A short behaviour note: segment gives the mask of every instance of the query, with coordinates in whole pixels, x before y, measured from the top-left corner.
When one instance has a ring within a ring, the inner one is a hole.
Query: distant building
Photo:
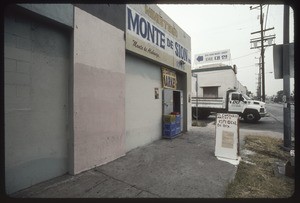
[[[247,87],[242,85],[237,79],[236,74],[236,65],[234,67],[222,64],[209,64],[211,65],[202,66],[199,68],[192,70],[192,73],[197,75],[198,79],[198,83],[200,90],[198,93],[198,97],[221,98],[225,97],[226,91],[229,89],[235,89],[239,91],[244,94],[248,93],[247,92]],[[196,90],[195,86],[197,78],[192,76],[192,94],[196,96]]]

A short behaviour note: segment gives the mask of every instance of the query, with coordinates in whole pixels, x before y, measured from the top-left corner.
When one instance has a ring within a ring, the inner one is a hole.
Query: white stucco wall
[[[162,135],[162,104],[161,71],[160,66],[145,60],[129,54],[126,54],[126,102],[126,109],[125,113],[126,123],[126,151],[129,151],[134,148],[148,144],[155,140],[160,139]],[[154,94],[154,88],[159,88],[159,99],[155,99]]]
[[[75,7],[74,14],[74,102],[74,147],[73,158],[74,160],[73,173],[77,173],[111,161],[125,154],[124,142],[125,130],[125,49],[124,32],[85,12],[80,9]]]

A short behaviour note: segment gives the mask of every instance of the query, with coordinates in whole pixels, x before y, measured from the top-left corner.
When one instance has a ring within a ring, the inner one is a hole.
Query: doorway
[[[178,112],[181,116],[180,115],[181,123],[181,132],[183,128],[183,113],[184,115],[183,108],[183,95],[182,90],[164,89],[163,90],[163,111],[163,115],[167,115],[172,113],[173,112]]]

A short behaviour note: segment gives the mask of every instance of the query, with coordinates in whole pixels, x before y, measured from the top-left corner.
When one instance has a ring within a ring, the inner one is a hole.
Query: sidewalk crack
[[[161,196],[157,194],[151,192],[138,187],[135,185],[133,185],[122,180],[118,179],[103,172],[104,171],[96,170],[99,172],[106,176],[107,176],[117,181],[121,182],[130,186],[139,190],[142,190],[136,195],[134,196],[136,196],[143,192],[146,192],[152,195],[156,196],[160,198]]]
[[[90,191],[99,185],[107,181],[108,179],[108,178],[104,180],[98,182],[90,188],[89,188],[86,190],[85,191],[86,193]]]

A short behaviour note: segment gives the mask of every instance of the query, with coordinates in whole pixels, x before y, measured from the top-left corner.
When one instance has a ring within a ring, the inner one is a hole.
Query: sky
[[[180,27],[191,37],[191,61],[194,61],[195,55],[205,53],[229,49],[231,54],[231,60],[223,63],[229,65],[237,65],[237,77],[241,84],[247,87],[247,89],[256,95],[257,91],[258,76],[259,66],[258,66],[260,54],[260,49],[251,49],[250,39],[260,37],[260,34],[250,34],[253,32],[260,31],[260,23],[259,18],[260,10],[256,9],[250,10],[250,6],[254,7],[259,5],[238,5],[230,4],[224,5],[210,4],[157,4],[161,9]],[[274,44],[283,44],[283,5],[268,5],[263,6],[264,18],[264,28],[275,28],[264,33],[267,35],[275,35]],[[283,90],[283,79],[274,79],[273,60],[273,49],[272,46],[265,48],[265,90],[266,96],[276,95],[278,91]],[[290,42],[294,42],[293,17],[293,12],[290,8]],[[294,80],[292,77],[289,84],[291,84],[290,91],[294,91]],[[192,69],[196,68],[192,62]]]

